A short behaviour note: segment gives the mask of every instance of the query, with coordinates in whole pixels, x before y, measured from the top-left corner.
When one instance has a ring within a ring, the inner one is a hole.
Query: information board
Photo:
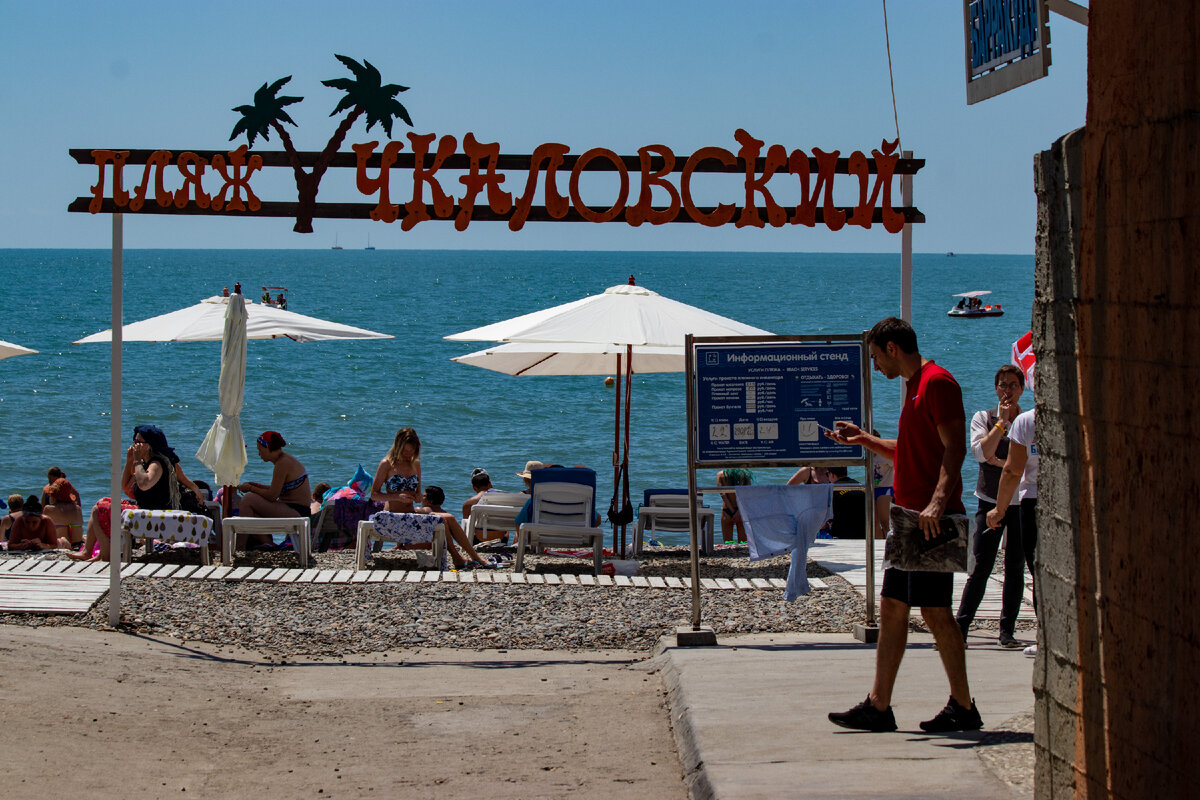
[[[838,444],[823,434],[839,420],[861,425],[864,418],[864,350],[860,337],[851,342],[823,342],[785,341],[766,343],[698,343],[694,345],[696,445],[696,462],[812,462],[865,459],[863,447]]]

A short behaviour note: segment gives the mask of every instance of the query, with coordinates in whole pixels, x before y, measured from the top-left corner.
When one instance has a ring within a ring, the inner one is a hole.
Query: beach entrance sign
[[[502,154],[499,142],[481,142],[469,131],[460,141],[452,134],[406,132],[404,140],[392,139],[395,120],[414,125],[407,110],[396,98],[408,87],[386,83],[371,62],[335,56],[351,74],[321,82],[343,93],[330,115],[341,117],[323,150],[298,151],[285,125],[296,126],[287,109],[304,98],[280,94],[291,76],[260,85],[250,103],[232,108],[238,114],[229,139],[246,141],[231,149],[161,149],[83,148],[70,150],[71,157],[94,170],[89,194],[70,201],[68,211],[112,216],[112,396],[110,422],[111,495],[122,495],[121,367],[123,299],[123,217],[130,213],[295,218],[294,232],[312,233],[314,219],[359,219],[399,224],[403,232],[427,221],[452,221],[456,230],[466,230],[472,221],[503,221],[515,232],[529,222],[621,222],[633,226],[688,222],[710,227],[824,227],[835,232],[848,226],[902,234],[901,315],[911,319],[911,229],[925,217],[912,203],[912,178],[925,163],[886,138],[868,155],[857,149],[844,158],[839,150],[784,148],[736,128],[732,143],[706,145],[680,155],[665,144],[647,144],[628,156],[597,145],[575,156],[564,143],[543,143],[524,155]],[[277,182],[260,179],[267,169],[289,168],[296,186],[294,198],[272,199],[261,196]],[[695,473],[691,471],[693,632],[699,632],[699,578],[696,554]],[[353,182],[329,188],[339,202],[317,202],[318,193],[329,170],[353,170]],[[109,623],[117,626],[120,618],[120,562],[114,558],[110,567]],[[368,133],[377,125],[388,138],[350,144],[350,152],[340,151],[357,120],[363,119]],[[112,509],[113,547],[120,553],[120,509]],[[255,151],[257,140],[268,141],[276,133],[283,151]],[[893,203],[893,185],[897,178],[901,205]],[[727,175],[725,179],[697,180],[706,173]],[[356,194],[366,202],[340,201]],[[869,398],[862,410],[869,421]]]
[[[633,226],[689,222],[711,227],[823,226],[835,232],[848,225],[868,229],[877,224],[892,234],[925,219],[917,208],[892,203],[895,176],[913,176],[925,163],[898,153],[899,140],[882,143],[868,155],[857,149],[844,158],[839,150],[790,149],[758,139],[744,129],[734,131],[732,146],[707,145],[680,155],[665,144],[648,144],[629,156],[598,146],[574,155],[564,143],[543,143],[526,155],[502,154],[499,142],[481,142],[469,131],[459,142],[455,135],[407,132],[404,141],[390,138],[395,120],[413,125],[407,110],[395,97],[409,87],[385,83],[374,65],[338,55],[352,75],[321,82],[344,93],[330,116],[344,115],[324,148],[318,152],[298,152],[286,125],[296,126],[286,109],[304,98],[279,94],[291,76],[260,86],[251,103],[232,109],[240,114],[229,139],[247,139],[233,150],[80,148],[68,151],[75,160],[96,170],[90,196],[77,198],[67,207],[71,212],[295,217],[294,231],[311,234],[315,218],[364,219],[399,224],[405,232],[425,221],[453,221],[456,230],[465,230],[472,221],[505,221],[514,232],[533,221],[620,222]],[[271,167],[291,169],[296,183],[296,200],[265,200],[256,179]],[[368,198],[367,202],[316,202],[322,180],[330,169],[353,170],[353,182],[337,188]],[[364,116],[368,132],[377,124],[390,139],[350,144],[350,152],[339,151],[355,122]],[[736,176],[733,186],[695,185],[699,173],[723,173]],[[585,173],[613,173],[601,188],[583,186]],[[255,151],[257,139],[268,141],[273,131],[285,150]]]

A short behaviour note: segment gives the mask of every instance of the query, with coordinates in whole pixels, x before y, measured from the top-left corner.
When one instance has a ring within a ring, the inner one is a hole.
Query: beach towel
[[[802,594],[807,594],[810,589],[806,574],[807,552],[822,525],[832,516],[832,484],[787,485],[738,486],[735,491],[739,509],[745,525],[751,562],[791,552],[791,560],[785,588],[785,601],[792,602]]]
[[[122,529],[135,539],[146,538],[199,545],[211,542],[215,537],[213,522],[209,517],[177,510],[152,510],[133,509],[122,511]]]
[[[372,515],[370,519],[380,537],[398,544],[411,544],[432,543],[435,528],[440,522],[440,518],[435,515],[410,513],[400,513],[381,511]]]

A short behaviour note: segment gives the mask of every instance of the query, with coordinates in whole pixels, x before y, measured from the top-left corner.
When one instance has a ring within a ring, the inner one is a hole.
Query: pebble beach
[[[416,647],[585,650],[620,649],[649,652],[658,639],[691,622],[691,592],[683,589],[484,583],[419,583],[279,584],[265,582],[161,580],[133,577],[122,582],[122,627],[129,632],[252,649],[282,660],[299,656],[342,657]],[[701,591],[701,620],[720,635],[763,632],[849,632],[865,615],[864,602],[849,584],[810,560],[807,576],[821,578],[827,585],[786,604],[781,590]],[[789,558],[781,557],[750,563],[745,545],[719,548],[717,555],[702,557],[702,578],[786,578]],[[0,623],[41,626],[65,625],[107,629],[107,596],[82,615],[0,614]],[[638,575],[682,578],[691,575],[687,548],[668,547],[646,549],[638,559]],[[591,560],[540,555],[526,557],[527,572],[558,575],[591,573]],[[425,560],[412,551],[377,552],[370,570],[419,569]],[[238,554],[237,565],[256,567],[296,566],[294,554],[287,552]],[[318,569],[353,569],[353,551],[331,551],[312,555]],[[199,563],[198,553],[182,551],[152,555],[153,562]],[[495,547],[489,553],[503,559],[513,548]],[[511,559],[495,571],[512,571]],[[135,551],[134,562],[147,560]]]

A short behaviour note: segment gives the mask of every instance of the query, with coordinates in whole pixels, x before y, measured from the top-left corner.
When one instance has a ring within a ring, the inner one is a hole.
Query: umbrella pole
[[[622,378],[621,357],[618,353],[616,365],[616,392],[614,405],[615,409],[614,416],[614,447],[612,457],[614,469],[614,498],[619,493],[620,469],[621,404],[622,392]],[[613,526],[613,549],[614,553],[618,552],[618,526],[614,521]]]
[[[622,468],[624,472],[625,487],[628,483],[629,432],[632,382],[632,345],[627,345],[626,358],[625,393],[624,446],[622,460]],[[620,551],[622,560],[626,557],[626,525],[622,524],[621,529],[621,546]],[[628,498],[622,493],[622,505],[626,502]]]

